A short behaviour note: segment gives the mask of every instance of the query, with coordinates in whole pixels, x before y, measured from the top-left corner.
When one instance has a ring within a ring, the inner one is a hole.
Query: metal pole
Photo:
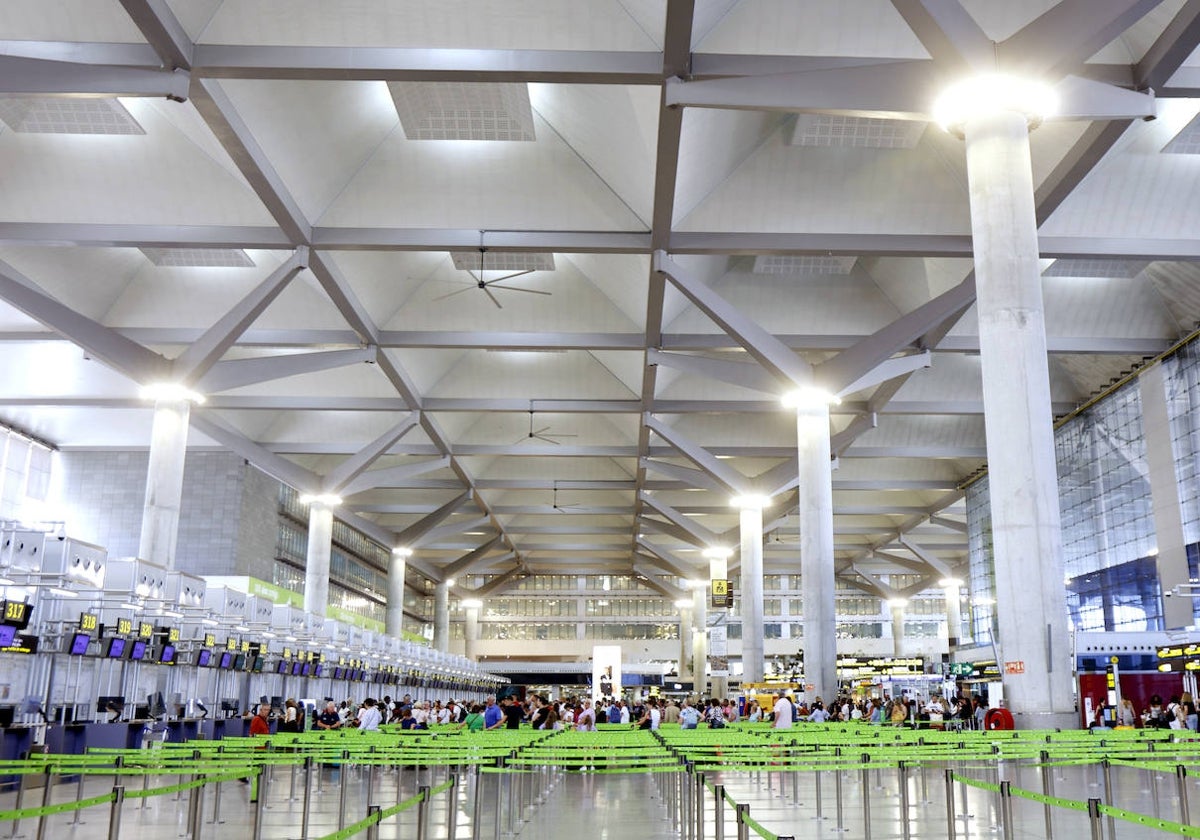
[[[837,768],[835,771],[835,792],[836,814],[836,831],[844,831],[843,804],[843,775],[841,769]],[[836,748],[835,753],[840,754],[840,748]]]
[[[1014,836],[1014,830],[1012,809],[1011,784],[1008,780],[1000,782],[1001,809],[1003,825],[1003,834],[1004,840],[1013,840]]]
[[[715,840],[724,840],[724,810],[725,806],[724,797],[724,785],[718,783],[714,788],[715,811],[714,818],[714,836]]]
[[[417,817],[417,840],[428,840],[428,823],[429,801],[429,793],[430,789],[428,785],[421,785],[418,789],[418,794],[419,798]]]
[[[474,793],[472,811],[472,840],[481,840],[481,820],[483,793],[483,774],[480,772],[481,768],[477,765],[474,770]],[[499,821],[499,815],[497,812],[496,819],[497,825]]]
[[[23,804],[26,786],[27,773],[22,773],[19,777],[17,785],[17,791],[15,809],[19,811],[23,808]],[[10,836],[14,838],[18,836],[20,820],[14,820],[12,832]]]
[[[196,804],[192,823],[191,832],[192,840],[197,840],[201,837],[204,811],[204,797],[206,785],[202,783],[194,790]]]
[[[738,840],[749,840],[749,827],[745,820],[748,816],[749,808],[749,804],[736,804],[736,810],[737,828]]]
[[[821,774],[819,771],[814,773],[816,812],[814,819],[819,820],[824,819],[822,809],[821,780]]]
[[[452,774],[449,779],[450,786],[447,792],[448,796],[447,805],[446,821],[447,825],[447,840],[455,840],[457,832],[457,820],[459,784],[459,778],[457,774]]]
[[[694,793],[695,830],[695,840],[704,840],[704,793],[705,781],[704,774],[702,773],[696,775]]]
[[[1111,765],[1106,757],[1102,762],[1104,793],[1104,803],[1110,807],[1114,805],[1113,796]],[[1115,823],[1115,819],[1111,814],[1107,816],[1108,837],[1112,840],[1116,840]]]
[[[302,813],[302,831],[301,836],[302,840],[308,840],[308,835],[310,822],[311,804],[311,773],[313,766],[313,756],[306,756],[304,760],[304,787]]]
[[[1158,778],[1159,774],[1157,770],[1149,770],[1150,780],[1150,792],[1154,807],[1154,818],[1160,819],[1160,805],[1158,795]]]
[[[864,840],[871,840],[871,819],[870,798],[868,794],[869,780],[869,770],[867,766],[871,757],[867,754],[862,754],[863,767],[861,771],[861,795],[862,805],[863,827],[862,836]]]
[[[1042,786],[1043,795],[1047,797],[1053,797],[1053,774],[1049,765],[1049,753],[1042,750],[1040,754]],[[1044,817],[1046,836],[1047,840],[1053,840],[1053,812],[1051,804],[1047,803],[1044,806]]]
[[[900,803],[900,820],[902,840],[910,840],[909,806],[908,776],[906,762],[901,759],[898,764]]]
[[[290,768],[289,793],[288,801],[293,803],[296,799],[297,766],[294,762]]]
[[[121,813],[122,807],[125,797],[125,788],[119,784],[113,787],[113,798],[110,810],[108,840],[119,840],[121,831]]]
[[[1187,771],[1186,767],[1182,765],[1177,765],[1176,769],[1176,773],[1178,788],[1178,795],[1180,806],[1180,822],[1185,825],[1190,825],[1190,810],[1186,783]]]
[[[956,822],[953,792],[953,770],[947,767],[944,771],[946,809],[947,821],[947,836],[948,840],[955,840],[956,834]]]
[[[268,788],[268,776],[260,770],[258,782],[257,797],[255,811],[253,840],[261,840],[263,829],[263,825],[265,814],[265,803],[267,798]]]
[[[1095,798],[1091,798],[1087,800],[1091,836],[1091,840],[1102,840],[1103,834],[1102,830],[1100,806],[1100,800]]]
[[[53,795],[53,790],[51,769],[47,767],[44,771],[44,791],[42,801],[42,807],[45,808],[51,804]],[[47,815],[44,814],[39,816],[36,836],[37,840],[45,840],[45,831],[47,819]]]
[[[337,827],[339,832],[345,828],[346,812],[346,803],[349,769],[347,764],[349,757],[349,750],[343,750],[341,754],[342,763],[339,766],[339,793],[338,822]]]
[[[367,827],[367,840],[379,840],[380,833],[378,820]],[[376,815],[380,813],[381,809],[380,805],[368,805],[367,814],[368,818]]]

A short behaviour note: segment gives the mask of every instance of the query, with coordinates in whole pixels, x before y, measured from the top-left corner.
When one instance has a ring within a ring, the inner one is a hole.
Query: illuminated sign
[[[133,627],[131,619],[125,618],[118,618],[117,625],[117,635],[129,635],[132,631],[132,627]]]
[[[0,653],[32,654],[37,652],[39,640],[37,636],[27,635],[19,635],[11,643],[0,648]]]
[[[733,588],[732,581],[721,579],[711,579],[711,605],[715,608],[727,608],[733,606]]]
[[[26,627],[29,623],[31,606],[23,601],[15,601],[5,600],[3,603],[3,623],[20,628]]]
[[[79,622],[79,629],[84,632],[95,632],[98,628],[98,616],[90,613],[82,613]]]
[[[1186,658],[1189,657],[1200,657],[1200,643],[1193,643],[1186,645],[1176,645],[1157,648],[1156,651],[1157,656],[1160,660]]]
[[[227,639],[226,646],[226,651],[237,651],[238,647],[238,643],[237,638],[231,637]]]
[[[205,634],[204,639],[204,647],[214,647],[216,643],[216,639],[215,634]]]
[[[923,657],[873,657],[844,655],[836,657],[836,670],[848,672],[856,676],[886,676],[923,674],[925,669],[925,661]]]
[[[154,630],[152,624],[148,622],[139,622],[138,638],[148,639],[152,638]]]
[[[167,633],[168,637],[168,642],[174,643],[180,641],[180,632],[178,628],[174,627],[168,629]]]

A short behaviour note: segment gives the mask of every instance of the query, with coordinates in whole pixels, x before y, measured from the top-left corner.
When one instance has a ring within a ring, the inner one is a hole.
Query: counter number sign
[[[95,631],[98,627],[98,615],[87,613],[82,613],[80,617],[79,626],[80,630],[84,632],[90,632]]]

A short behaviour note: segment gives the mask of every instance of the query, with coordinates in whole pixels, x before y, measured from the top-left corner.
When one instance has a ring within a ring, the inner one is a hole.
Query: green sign
[[[300,608],[304,606],[303,597],[301,593],[286,589],[250,576],[248,580],[248,594],[267,598],[278,604],[284,604]]]
[[[949,668],[949,674],[952,676],[966,677],[973,676],[975,672],[974,663],[950,663]]]

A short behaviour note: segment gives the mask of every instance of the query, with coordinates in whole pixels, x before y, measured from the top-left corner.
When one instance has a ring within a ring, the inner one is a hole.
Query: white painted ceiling
[[[452,0],[10,0],[0,5],[0,95],[118,93],[144,135],[0,134],[0,419],[64,450],[148,447],[151,409],[137,398],[141,386],[296,258],[303,267],[223,348],[207,403],[194,411],[191,446],[232,448],[269,473],[312,491],[348,457],[393,434],[413,411],[418,422],[370,464],[379,485],[346,496],[344,515],[384,543],[401,544],[438,519],[439,532],[411,561],[431,575],[499,534],[502,540],[470,568],[477,573],[676,570],[703,578],[699,549],[708,540],[736,545],[737,515],[685,454],[645,427],[649,417],[751,481],[794,456],[794,422],[777,403],[780,392],[740,344],[654,270],[654,250],[814,365],[832,358],[956,286],[972,271],[964,144],[931,124],[903,148],[791,144],[797,111],[883,115],[893,100],[925,108],[935,80],[954,76],[958,38],[976,27],[1007,61],[1037,60],[1052,81],[1070,73],[1104,83],[1099,102],[1151,87],[1155,119],[1058,119],[1030,136],[1044,257],[1141,261],[1136,275],[1114,264],[1113,276],[1072,277],[1066,262],[1043,281],[1054,409],[1060,415],[1193,330],[1200,319],[1200,156],[1162,151],[1200,112],[1200,4],[1194,1],[1084,3],[897,0],[522,0],[495,5]],[[932,350],[931,367],[848,396],[834,412],[836,562],[846,575],[928,567],[898,542],[902,535],[951,568],[966,558],[961,485],[986,462],[975,309],[970,307],[891,354]],[[532,141],[410,140],[401,125],[387,83],[524,84],[532,117]],[[735,93],[720,107],[663,107],[667,78],[680,77],[686,95],[716,77],[775,90],[779,105],[746,107]],[[796,521],[787,492],[767,511],[767,572],[797,571]],[[253,267],[156,267],[138,248],[175,247],[244,249]],[[756,255],[845,256],[853,267],[831,274],[754,272]],[[502,279],[486,253],[552,253],[555,268]],[[484,275],[455,268],[449,252],[483,249]],[[932,30],[930,8],[953,22],[950,48]],[[896,95],[881,80],[893,71],[916,87]],[[889,61],[874,83],[848,79]]]

